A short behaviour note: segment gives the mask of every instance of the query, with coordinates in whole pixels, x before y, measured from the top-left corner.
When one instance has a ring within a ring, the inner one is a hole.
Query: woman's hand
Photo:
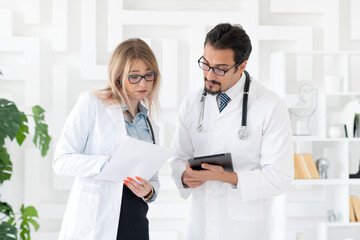
[[[146,180],[139,177],[136,177],[136,179],[141,183],[139,183],[130,177],[127,177],[128,180],[124,180],[125,185],[137,196],[141,198],[151,193],[152,189],[152,185],[147,181]]]

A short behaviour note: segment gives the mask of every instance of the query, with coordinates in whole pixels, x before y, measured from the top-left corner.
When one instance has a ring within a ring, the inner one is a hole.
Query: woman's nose
[[[140,82],[139,81],[139,86],[146,86],[147,84],[147,80],[146,82],[145,78],[142,78]]]

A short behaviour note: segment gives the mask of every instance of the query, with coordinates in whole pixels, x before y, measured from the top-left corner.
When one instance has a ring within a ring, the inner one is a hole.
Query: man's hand
[[[213,165],[204,163],[202,165],[203,170],[195,170],[191,169],[188,163],[186,163],[186,169],[183,174],[182,177],[182,181],[183,183],[191,188],[195,188],[201,185],[205,182],[210,180],[219,181],[232,184],[236,186],[238,182],[238,178],[236,173],[232,172],[228,172],[223,169],[223,167],[217,165]]]
[[[183,184],[191,188],[195,188],[201,186],[205,181],[198,178],[194,174],[195,172],[196,171],[191,169],[188,163],[186,163],[186,169],[183,173],[181,179]]]

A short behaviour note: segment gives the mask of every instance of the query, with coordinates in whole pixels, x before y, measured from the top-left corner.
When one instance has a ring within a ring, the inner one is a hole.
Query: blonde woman
[[[53,165],[54,171],[60,175],[76,176],[75,181],[70,194],[61,229],[59,239],[73,240],[78,239],[84,240],[149,239],[147,212],[149,203],[155,200],[160,186],[157,173],[148,181],[137,177],[141,184],[130,177],[122,183],[96,180],[94,178],[108,163],[118,147],[123,135],[128,135],[137,139],[154,143],[158,143],[158,129],[148,117],[152,106],[157,106],[157,101],[160,82],[160,75],[158,65],[154,53],[144,41],[136,38],[127,40],[119,44],[113,53],[108,68],[109,79],[106,88],[95,91],[81,94],[76,104],[67,119],[61,136],[56,149]]]

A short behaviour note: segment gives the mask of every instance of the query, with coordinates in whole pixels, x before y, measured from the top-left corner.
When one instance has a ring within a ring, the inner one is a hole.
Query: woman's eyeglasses
[[[130,84],[136,84],[140,82],[144,77],[145,81],[150,82],[151,82],[155,80],[157,76],[156,72],[150,72],[150,73],[143,75],[128,75],[128,80]]]

